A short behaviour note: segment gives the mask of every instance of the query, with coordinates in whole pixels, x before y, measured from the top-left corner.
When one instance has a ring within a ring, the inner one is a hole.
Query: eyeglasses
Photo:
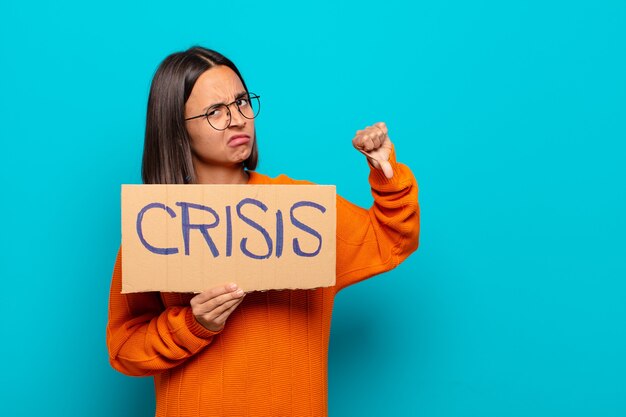
[[[226,129],[230,126],[232,119],[230,108],[231,104],[235,104],[240,114],[247,119],[254,119],[258,114],[260,110],[260,96],[250,93],[241,96],[234,101],[228,104],[220,104],[209,108],[206,113],[185,119],[185,121],[205,117],[210,125],[215,129],[221,131]]]

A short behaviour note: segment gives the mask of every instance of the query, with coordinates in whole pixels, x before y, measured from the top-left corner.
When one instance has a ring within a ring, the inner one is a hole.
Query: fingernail
[[[237,289],[237,285],[234,283],[232,283],[228,285],[228,289],[232,291],[236,290]]]
[[[242,296],[244,292],[242,289],[240,289],[236,291],[235,294],[237,296]]]

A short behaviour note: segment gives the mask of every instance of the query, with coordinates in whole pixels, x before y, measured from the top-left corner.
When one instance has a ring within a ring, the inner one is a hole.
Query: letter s
[[[260,201],[250,198],[244,198],[237,204],[236,209],[238,217],[246,223],[260,232],[263,236],[268,247],[268,252],[264,255],[257,255],[249,251],[246,246],[247,238],[243,238],[240,243],[240,247],[243,253],[247,256],[254,259],[266,259],[271,256],[273,249],[273,244],[268,232],[260,225],[242,214],[241,209],[245,204],[252,204],[260,208],[265,212],[269,209]]]
[[[295,254],[304,257],[314,257],[320,252],[322,245],[322,236],[315,230],[296,219],[294,215],[295,209],[301,207],[312,207],[318,209],[324,214],[326,210],[325,207],[313,202],[307,201],[299,201],[301,202],[294,203],[290,210],[290,218],[292,224],[301,230],[310,234],[318,239],[319,243],[317,249],[313,252],[303,252],[300,247],[297,237],[293,239],[293,249]]]

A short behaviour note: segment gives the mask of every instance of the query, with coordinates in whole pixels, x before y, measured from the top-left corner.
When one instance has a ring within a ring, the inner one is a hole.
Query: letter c
[[[142,222],[144,214],[149,210],[153,208],[160,208],[164,210],[169,214],[171,218],[175,218],[176,214],[171,208],[161,203],[150,203],[143,208],[137,215],[136,228],[139,239],[146,249],[156,254],[163,255],[167,255],[174,254],[178,253],[178,248],[158,248],[151,245],[146,241],[143,235],[142,226]]]

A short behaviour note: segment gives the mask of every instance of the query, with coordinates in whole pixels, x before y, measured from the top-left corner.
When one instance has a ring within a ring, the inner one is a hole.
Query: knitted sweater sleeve
[[[368,210],[359,207],[338,196],[337,201],[337,246],[336,291],[374,275],[393,269],[418,248],[420,224],[420,214],[418,202],[418,186],[413,174],[407,166],[396,162],[395,151],[391,151],[390,160],[394,173],[393,178],[387,179],[381,171],[370,166],[369,180],[374,201],[373,206]]]
[[[113,273],[110,295],[108,320],[106,332],[106,339],[111,365],[117,370],[127,375],[136,376],[154,375],[176,366],[206,347],[217,333],[207,330],[196,321],[189,306],[179,306],[164,308],[159,292],[121,294],[122,283],[121,248],[118,253]]]

